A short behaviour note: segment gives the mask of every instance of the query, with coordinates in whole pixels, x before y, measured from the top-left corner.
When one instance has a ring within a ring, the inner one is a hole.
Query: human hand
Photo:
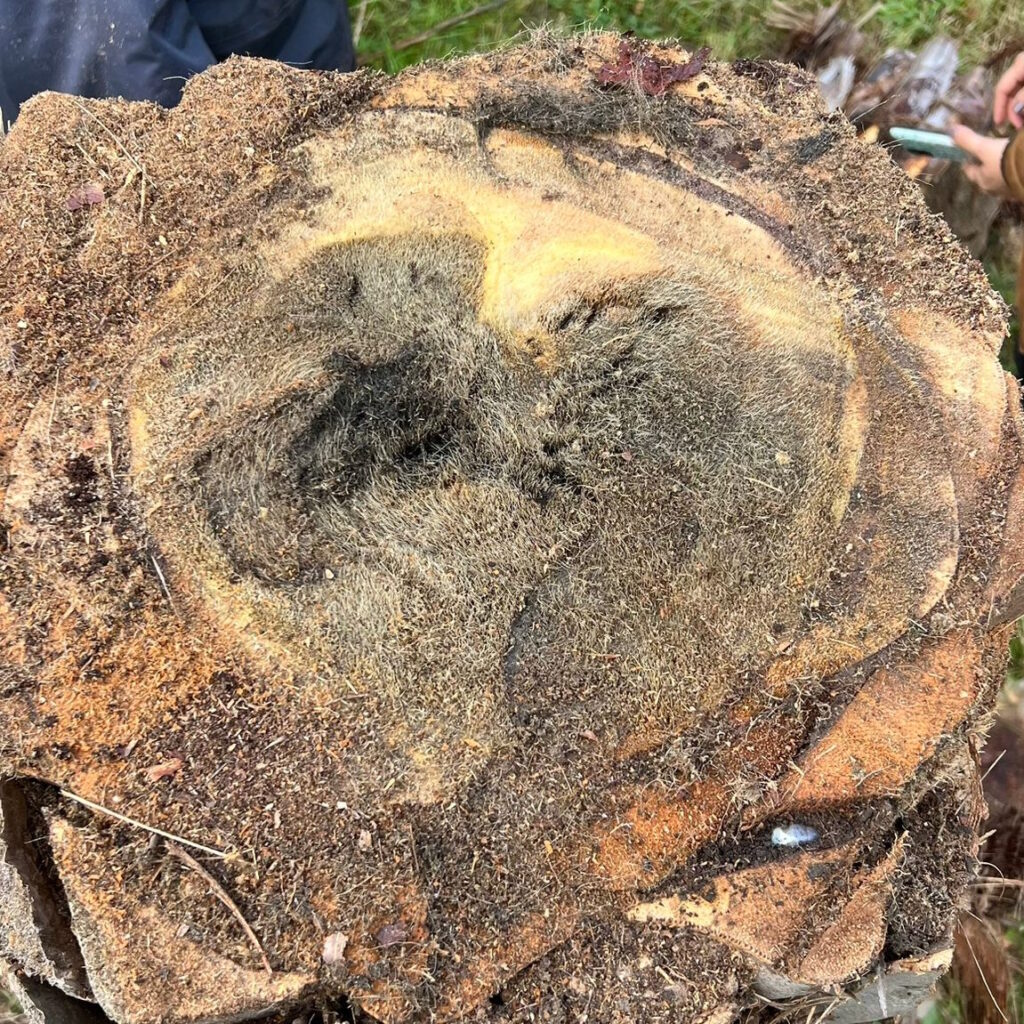
[[[956,125],[951,132],[955,144],[975,158],[976,163],[965,163],[963,170],[968,179],[984,191],[1003,198],[1008,197],[1010,193],[1003,175],[1001,164],[1003,153],[1010,140],[983,136],[962,125]]]
[[[994,123],[998,126],[1010,123],[1018,130],[1024,127],[1024,53],[1020,53],[1000,79],[995,90],[993,109]]]

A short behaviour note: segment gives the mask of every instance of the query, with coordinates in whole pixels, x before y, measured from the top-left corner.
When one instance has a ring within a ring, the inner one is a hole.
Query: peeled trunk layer
[[[235,1020],[344,998],[369,1018],[390,1022],[464,1018],[727,1020],[760,989],[804,999],[893,964],[892,978],[935,976],[969,877],[981,805],[973,743],[1001,676],[1008,622],[1022,610],[1020,396],[997,365],[1004,311],[982,274],[884,156],[821,108],[811,79],[780,64],[711,64],[673,47],[585,35],[385,76],[323,76],[237,59],[193,79],[178,109],[46,95],[28,104],[1,150],[0,230],[9,258],[0,291],[0,498],[6,543],[0,564],[0,769],[51,785],[28,791],[44,838],[36,865],[101,1008],[119,1022]],[[798,825],[814,840],[796,850],[772,844],[773,829]],[[178,838],[159,838],[90,804]],[[204,872],[167,850],[191,849]]]

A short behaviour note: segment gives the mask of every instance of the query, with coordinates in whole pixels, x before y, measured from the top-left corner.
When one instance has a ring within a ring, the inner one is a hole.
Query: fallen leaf
[[[372,834],[366,829],[360,831],[357,842],[357,846],[360,851],[366,852],[372,849]]]
[[[618,59],[613,63],[604,65],[598,69],[596,76],[599,84],[624,86],[635,80],[640,89],[648,95],[662,96],[671,84],[691,80],[704,68],[710,53],[710,47],[702,47],[682,64],[661,63],[638,49],[630,40],[625,40],[620,44]]]
[[[634,69],[635,56],[632,44],[624,39],[619,45],[619,58],[614,64],[606,64],[599,68],[596,76],[599,83],[603,85],[623,85],[627,84]]]
[[[165,778],[174,776],[183,766],[183,761],[179,758],[174,758],[165,762],[151,766],[145,770],[145,776],[150,783],[154,784]]]
[[[377,942],[383,949],[391,946],[400,944],[408,938],[408,931],[405,925],[400,922],[397,922],[385,925],[377,932],[375,937]]]
[[[348,941],[347,935],[342,932],[335,932],[326,936],[324,943],[322,958],[324,963],[328,965],[341,964],[344,960],[344,954]]]
[[[66,201],[66,208],[70,211],[75,211],[88,206],[98,205],[104,201],[105,195],[101,186],[94,182],[88,182],[73,190],[69,195]]]
[[[675,65],[672,70],[670,80],[674,82],[685,82],[697,76],[704,68],[710,55],[710,47],[705,46],[698,49],[683,65]]]

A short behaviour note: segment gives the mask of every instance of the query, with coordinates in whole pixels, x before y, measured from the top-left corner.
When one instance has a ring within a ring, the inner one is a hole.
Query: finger
[[[971,155],[980,158],[986,139],[965,125],[955,125],[952,130],[952,137],[956,145]]]
[[[1005,94],[1001,94],[997,92],[994,97],[993,106],[993,122],[996,126],[1000,126],[1006,123],[1007,98]]]
[[[1008,101],[1008,118],[1010,122],[1016,129],[1020,130],[1024,125],[1024,87],[1020,87]]]
[[[1019,54],[1010,67],[1001,77],[995,89],[993,108],[993,116],[995,124],[1002,124],[1006,123],[1009,111],[1009,99],[1024,83],[1024,54]]]

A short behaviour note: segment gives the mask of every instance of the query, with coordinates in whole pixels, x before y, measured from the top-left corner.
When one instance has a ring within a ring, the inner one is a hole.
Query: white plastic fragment
[[[808,826],[794,823],[787,826],[780,826],[773,829],[771,836],[771,841],[774,846],[785,847],[797,847],[814,842],[820,838],[819,833],[814,829]]]
[[[343,963],[345,950],[348,942],[347,934],[340,932],[335,932],[328,935],[325,939],[322,957],[324,963],[328,965],[334,965]]]

